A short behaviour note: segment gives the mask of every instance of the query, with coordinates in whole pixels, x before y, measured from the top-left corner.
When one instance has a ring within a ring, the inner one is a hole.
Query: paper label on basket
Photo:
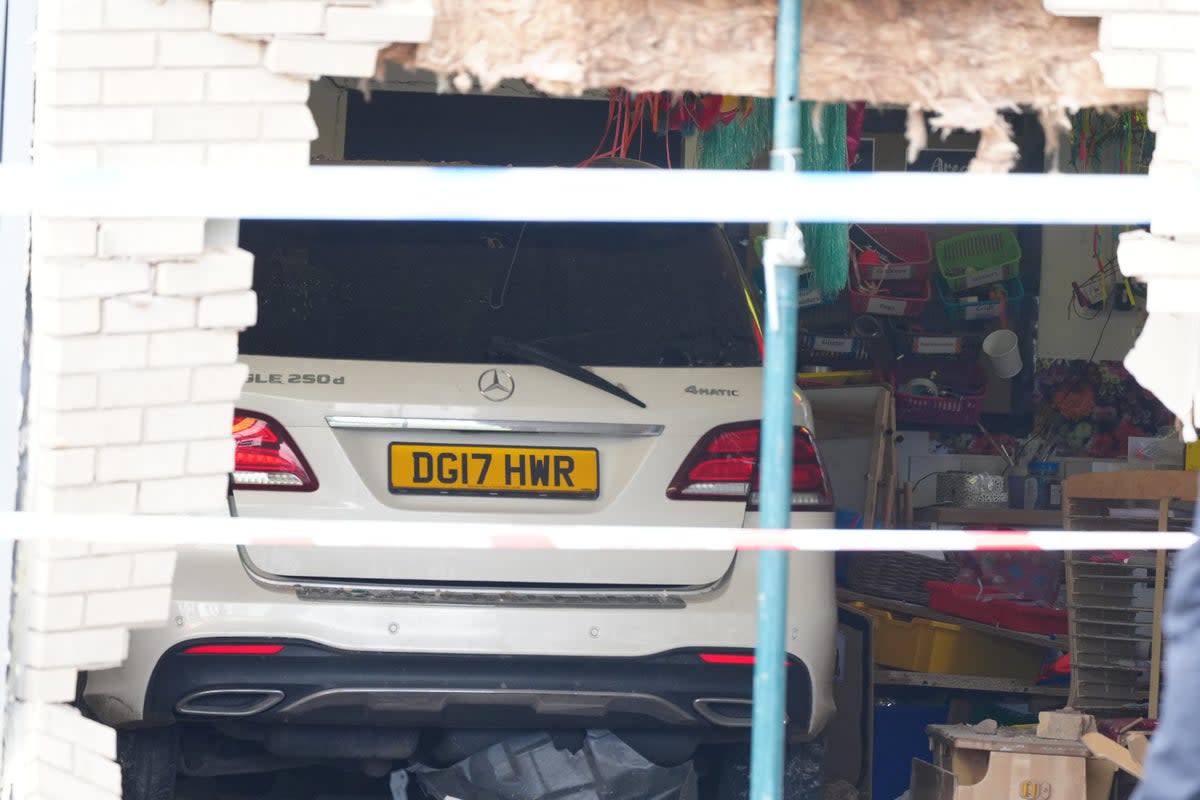
[[[853,352],[855,342],[853,338],[847,337],[827,337],[820,336],[814,337],[813,344],[813,350],[823,352],[848,354]]]
[[[972,288],[999,282],[1005,279],[1005,266],[999,266],[985,270],[968,273],[964,283],[965,287]]]
[[[959,351],[959,337],[921,336],[917,336],[914,341],[914,352],[918,354],[929,355],[954,354]]]
[[[898,265],[890,265],[870,266],[862,269],[864,278],[868,280],[907,280],[913,278],[913,266],[908,264],[902,264]]]
[[[868,314],[897,315],[901,315],[905,314],[908,304],[905,300],[901,300],[889,299],[881,297],[872,297],[868,302],[866,308]]]
[[[963,312],[964,318],[968,320],[988,319],[998,317],[1000,310],[1000,302],[988,302],[965,307]]]
[[[818,289],[814,288],[800,292],[797,298],[796,306],[801,307],[808,307],[820,304],[823,300],[822,292]]]

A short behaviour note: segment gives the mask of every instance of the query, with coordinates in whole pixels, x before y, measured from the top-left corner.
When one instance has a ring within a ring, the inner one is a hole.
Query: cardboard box
[[[1094,757],[1086,744],[1080,741],[1050,740],[1003,730],[996,734],[981,734],[966,726],[932,726],[929,730],[935,763],[913,762],[911,800],[1108,800],[1116,768],[1111,761]]]

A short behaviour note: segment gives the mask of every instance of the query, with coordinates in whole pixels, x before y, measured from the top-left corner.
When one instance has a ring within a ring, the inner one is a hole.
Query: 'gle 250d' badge
[[[739,391],[736,389],[699,387],[690,384],[684,391],[691,394],[705,396],[714,396],[735,397],[739,396]]]

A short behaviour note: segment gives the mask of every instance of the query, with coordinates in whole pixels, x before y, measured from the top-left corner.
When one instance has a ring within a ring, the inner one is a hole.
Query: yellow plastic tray
[[[889,611],[873,608],[864,603],[853,603],[856,607],[873,617],[875,632],[874,650],[876,663],[883,666],[920,672],[995,677],[1035,681],[1041,671],[1045,648],[963,628],[959,625],[919,618],[906,619]]]

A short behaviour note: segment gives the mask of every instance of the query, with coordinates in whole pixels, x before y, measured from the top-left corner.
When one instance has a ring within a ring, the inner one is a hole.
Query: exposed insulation
[[[827,103],[865,99],[875,104],[917,105],[936,111],[965,102],[994,109],[1021,103],[1039,108],[1145,105],[1146,92],[1105,88],[1093,53],[1098,46],[1097,19],[1056,17],[1043,9],[1041,0],[805,0],[801,79],[803,98]],[[395,61],[445,74],[470,73],[486,89],[506,78],[520,78],[551,94],[572,95],[589,88],[623,87],[635,91],[685,90],[759,96],[771,96],[776,0],[438,0],[432,40],[428,44],[395,46],[384,55]]]

